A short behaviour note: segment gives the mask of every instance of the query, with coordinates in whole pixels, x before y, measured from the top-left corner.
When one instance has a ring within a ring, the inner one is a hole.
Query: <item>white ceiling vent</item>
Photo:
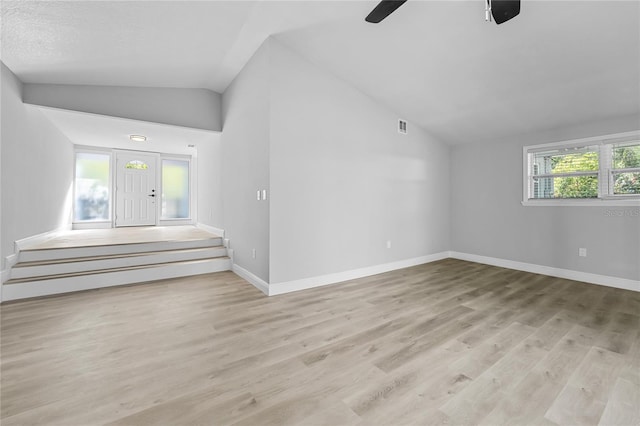
[[[398,122],[398,132],[402,134],[407,134],[407,121],[405,120],[399,119]]]

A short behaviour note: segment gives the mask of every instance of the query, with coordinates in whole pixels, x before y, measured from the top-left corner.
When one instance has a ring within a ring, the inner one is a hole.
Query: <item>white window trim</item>
[[[609,195],[609,188],[611,176],[610,169],[610,159],[608,153],[604,156],[606,166],[600,165],[598,174],[599,190],[599,197],[594,199],[529,199],[529,187],[530,183],[529,168],[529,153],[539,150],[584,145],[597,145],[601,147],[615,142],[615,139],[621,139],[633,137],[640,137],[640,130],[635,131],[598,136],[543,144],[523,146],[523,160],[522,205],[539,207],[560,206],[640,206],[640,196],[634,195],[630,196],[626,195]],[[604,150],[600,149],[599,159],[602,160]]]
[[[194,172],[194,164],[193,157],[189,155],[169,154],[161,154],[159,164],[159,172],[157,178],[157,188],[160,188],[160,203],[158,203],[158,211],[159,225],[187,225],[195,223],[195,217],[194,213],[197,208],[196,201],[194,196],[195,192]],[[189,218],[164,218],[162,215],[162,196],[163,192],[162,183],[162,160],[176,160],[187,161],[189,164]]]
[[[113,199],[113,190],[114,186],[113,177],[113,165],[114,161],[112,150],[103,148],[80,145],[74,145],[74,160],[72,192],[72,210],[71,214],[72,220],[72,229],[94,229],[111,227],[115,215],[114,211],[115,203]],[[109,156],[109,198],[109,219],[87,220],[76,220],[75,214],[75,210],[76,171],[76,159],[78,153],[89,153],[107,155]]]

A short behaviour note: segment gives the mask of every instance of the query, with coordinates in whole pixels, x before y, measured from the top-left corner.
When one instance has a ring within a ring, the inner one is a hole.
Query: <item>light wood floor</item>
[[[103,229],[77,230],[64,231],[55,237],[45,241],[29,246],[26,250],[35,250],[76,247],[85,247],[107,245],[132,244],[139,243],[175,241],[188,241],[220,237],[216,235],[191,225],[184,226],[157,226],[135,227],[126,227]]]
[[[640,294],[450,259],[341,284],[268,298],[231,272],[14,303],[1,306],[1,425],[28,424],[85,425],[103,424],[300,425],[454,424],[521,425],[640,425]]]

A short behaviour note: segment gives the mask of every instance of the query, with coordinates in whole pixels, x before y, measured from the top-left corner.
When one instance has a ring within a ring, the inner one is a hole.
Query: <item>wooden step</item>
[[[119,244],[110,244],[97,246],[52,248],[30,249],[20,250],[18,263],[45,261],[52,261],[71,258],[76,259],[83,258],[151,252],[212,247],[218,247],[222,246],[222,238],[217,237],[213,238],[179,241],[171,241]]]
[[[138,253],[132,253],[112,255],[43,261],[23,262],[14,265],[11,271],[10,279],[21,279],[104,270],[119,268],[158,264],[170,262],[204,259],[208,258],[223,257],[227,255],[226,247],[218,246],[192,249],[172,250]]]
[[[2,300],[4,301],[35,297],[91,289],[159,280],[184,276],[189,276],[229,270],[231,266],[229,257],[219,257],[195,260],[171,262],[159,264],[124,267],[106,270],[57,275],[23,279],[13,279],[6,282],[2,285]]]
[[[160,262],[160,263],[141,265],[126,266],[96,270],[83,271],[70,273],[54,274],[36,277],[16,278],[12,278],[4,283],[6,285],[16,284],[22,282],[58,279],[62,279],[67,278],[115,272],[157,267],[159,265],[166,265],[196,261],[195,259],[188,259],[190,260]],[[196,259],[199,260],[208,260],[220,258],[227,259],[229,258],[225,256],[220,257],[214,257],[203,259]]]

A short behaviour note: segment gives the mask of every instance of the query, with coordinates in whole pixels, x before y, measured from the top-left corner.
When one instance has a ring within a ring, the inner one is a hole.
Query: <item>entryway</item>
[[[195,223],[195,184],[192,178],[192,156],[142,151],[87,147],[77,147],[76,152],[74,183],[74,208],[73,229],[93,229],[118,227],[184,225]]]

